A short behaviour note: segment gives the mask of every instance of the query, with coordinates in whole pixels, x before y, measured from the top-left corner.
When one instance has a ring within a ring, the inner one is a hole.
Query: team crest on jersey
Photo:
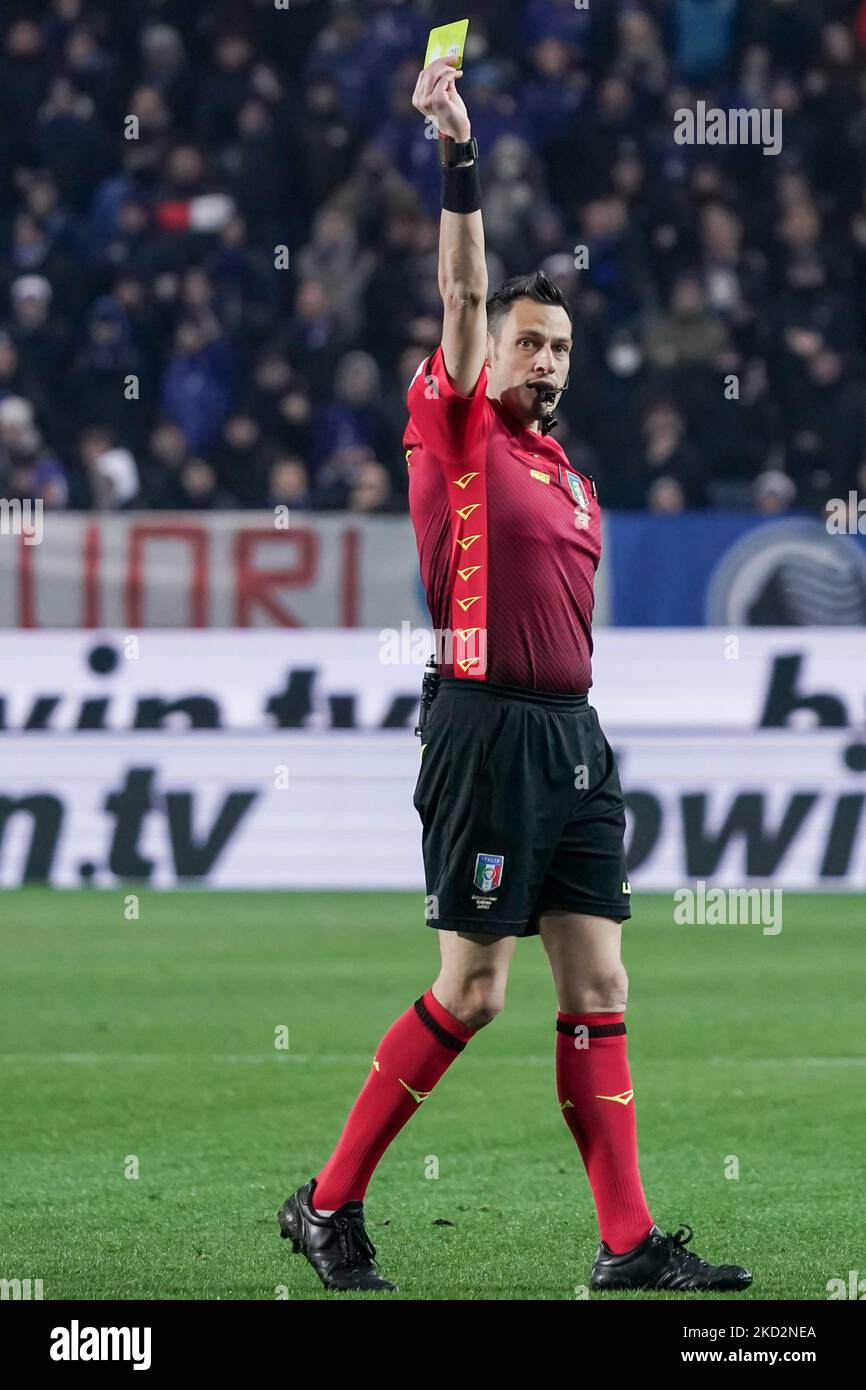
[[[481,892],[488,893],[499,887],[502,877],[505,856],[479,853],[476,859],[474,878],[474,884]]]
[[[566,475],[572,496],[579,506],[588,512],[590,504],[588,496],[581,480],[579,476],[566,470]]]

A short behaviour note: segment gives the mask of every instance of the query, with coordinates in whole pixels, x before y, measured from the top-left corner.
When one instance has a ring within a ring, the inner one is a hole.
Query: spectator
[[[333,452],[354,446],[368,445],[385,455],[400,444],[389,436],[386,415],[381,403],[382,390],[379,369],[374,358],[365,353],[356,351],[347,354],[340,361],[335,376],[334,403],[323,412],[317,423],[317,464],[327,460]]]
[[[44,104],[40,107],[34,138],[34,144],[40,162],[54,177],[63,198],[74,209],[83,211],[101,179],[107,176],[113,165],[109,136],[98,120],[94,101],[76,89],[67,77],[58,77],[50,84]]]
[[[114,437],[110,431],[100,426],[85,429],[80,440],[80,456],[88,477],[93,505],[100,510],[117,510],[128,506],[138,497],[140,490],[139,475],[135,459],[129,450],[118,446]]]
[[[46,92],[51,61],[46,54],[42,31],[34,19],[22,18],[13,21],[6,31],[3,42],[3,53],[0,62],[0,82],[6,106],[18,125],[29,133],[34,128],[37,112]]]
[[[713,366],[729,345],[729,336],[724,324],[708,306],[704,289],[698,276],[691,272],[678,276],[672,288],[667,312],[650,320],[644,336],[644,348],[649,364],[661,372],[673,372],[681,368]]]
[[[755,479],[752,488],[752,498],[755,511],[765,516],[774,516],[788,511],[796,500],[797,490],[795,483],[781,470],[773,469],[762,473]]]
[[[334,451],[317,473],[313,496],[314,508],[344,509],[349,506],[352,490],[360,476],[363,465],[368,462],[378,462],[370,446],[354,445]]]
[[[256,94],[247,98],[238,110],[233,138],[225,144],[220,163],[226,175],[226,184],[255,232],[276,241],[285,239],[288,224],[293,245],[301,234],[300,224],[294,212],[294,200],[291,196],[282,132],[277,130],[275,115],[269,104]]]
[[[852,378],[847,360],[837,348],[824,342],[809,358],[805,369],[808,388],[794,406],[788,425],[789,446],[787,460],[788,471],[799,487],[801,501],[811,506],[824,495],[838,495],[854,485],[854,479],[862,458],[866,429],[866,387]]]
[[[353,169],[357,150],[357,130],[342,107],[338,85],[335,81],[322,75],[314,75],[304,90],[304,105],[301,111],[298,126],[299,148],[316,151],[316,159],[304,161],[300,174],[307,208],[319,207],[337,187],[348,179]]]
[[[371,251],[359,249],[356,229],[349,214],[341,208],[327,206],[318,213],[314,223],[312,240],[297,255],[297,270],[302,279],[315,280],[326,285],[334,302],[340,305],[339,318],[341,329],[347,337],[356,337],[361,327],[361,299],[377,260]]]
[[[647,509],[651,514],[660,515],[678,515],[686,508],[686,500],[685,493],[681,484],[677,479],[668,475],[662,475],[651,482],[647,490]]]
[[[387,469],[379,462],[373,459],[362,461],[354,478],[349,492],[348,507],[349,511],[371,513],[387,510],[390,499],[391,487]]]
[[[65,323],[57,316],[51,314],[52,288],[45,276],[27,274],[19,277],[12,284],[10,293],[12,314],[9,331],[17,349],[19,362],[23,370],[41,382],[47,394],[58,393],[68,349],[69,335]]]
[[[685,419],[671,400],[661,399],[650,404],[643,415],[640,446],[625,480],[625,503],[640,508],[647,506],[649,489],[657,479],[671,480],[678,486],[690,507],[705,505],[706,499],[703,461],[699,452],[687,437]]]
[[[237,498],[242,505],[253,507],[265,505],[267,466],[265,442],[259,422],[250,415],[236,414],[227,419],[223,428],[221,445],[216,454],[219,480],[223,488]]]
[[[71,362],[68,381],[67,406],[71,416],[78,420],[88,422],[98,420],[112,426],[119,435],[137,433],[143,423],[143,411],[130,420],[130,400],[141,400],[141,358],[132,343],[129,321],[125,312],[112,296],[103,296],[95,301],[90,309],[82,340]]]
[[[738,0],[673,0],[674,64],[677,78],[699,86],[712,82],[723,74],[732,57],[738,6]]]
[[[498,253],[507,266],[519,265],[526,245],[532,242],[532,221],[534,210],[543,195],[543,180],[532,150],[526,141],[514,135],[507,134],[500,137],[492,149],[486,174],[484,212],[485,243]]]
[[[222,423],[228,414],[233,394],[228,347],[217,321],[213,315],[204,312],[200,317],[183,319],[175,332],[175,349],[163,379],[162,402],[166,415],[181,427],[191,449],[196,450],[207,447],[216,441]]]
[[[522,103],[524,116],[531,134],[533,150],[547,152],[556,143],[565,139],[574,120],[586,100],[590,87],[589,78],[576,63],[573,51],[561,38],[546,37],[534,42],[528,53],[532,75],[526,86]]]
[[[47,448],[35,424],[31,404],[20,397],[9,396],[0,405],[0,482],[3,494],[7,499],[42,500],[45,506],[54,509],[62,509],[67,505],[69,492],[66,472],[62,464]]]
[[[305,510],[311,507],[311,494],[309,474],[303,462],[299,457],[290,454],[279,457],[273,464],[269,472],[267,507],[273,508],[279,505],[286,506],[293,510]]]
[[[614,74],[622,78],[636,91],[648,98],[659,95],[667,82],[669,64],[654,17],[636,8],[626,8],[617,16],[617,51],[612,70]],[[714,0],[704,0],[700,7],[705,20],[708,11],[714,8]],[[719,3],[731,8],[736,5],[736,0],[716,0],[716,8]],[[692,80],[687,74],[683,73],[687,80]],[[684,8],[681,0],[678,9]]]
[[[187,460],[181,467],[178,478],[179,496],[176,505],[181,509],[204,510],[220,510],[236,508],[238,504],[236,497],[221,487],[217,473],[212,464],[204,459],[196,457]]]
[[[24,396],[32,404],[40,408],[37,403],[40,392],[38,377],[21,364],[18,351],[13,337],[7,331],[0,331],[0,402],[11,396]]]
[[[201,95],[198,123],[200,135],[208,149],[225,143],[232,134],[239,109],[254,93],[253,70],[255,51],[246,33],[239,30],[218,34],[213,46],[211,72],[204,85]]]
[[[171,509],[182,505],[184,495],[179,481],[182,470],[189,457],[188,443],[183,431],[179,426],[169,420],[164,420],[156,424],[150,435],[148,454],[142,470],[143,475],[142,498],[146,506],[158,509]]]
[[[166,109],[172,109],[184,124],[188,124],[194,110],[195,88],[188,66],[183,37],[171,24],[157,22],[143,28],[140,36],[141,76],[144,83],[158,91],[164,100]]]
[[[287,345],[291,357],[302,365],[314,392],[320,399],[325,396],[331,377],[331,364],[336,354],[346,345],[347,336],[334,309],[331,293],[320,279],[302,281],[297,294],[294,314],[290,322],[287,335]]]

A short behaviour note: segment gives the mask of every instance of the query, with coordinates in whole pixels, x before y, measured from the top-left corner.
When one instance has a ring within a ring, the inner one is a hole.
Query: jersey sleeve
[[[487,372],[484,362],[472,393],[468,396],[460,395],[450,383],[445,368],[441,344],[435,352],[421,363],[408,389],[407,398],[410,419],[404,442],[423,444],[426,450],[448,462],[459,462],[472,450],[482,443],[489,429],[491,409],[486,396]]]

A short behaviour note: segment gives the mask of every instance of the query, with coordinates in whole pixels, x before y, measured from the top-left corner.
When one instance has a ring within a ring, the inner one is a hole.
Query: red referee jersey
[[[410,418],[403,439],[409,471],[409,502],[430,613],[442,643],[442,674],[555,693],[583,693],[591,686],[593,583],[601,552],[600,513],[592,480],[572,469],[560,443],[522,425],[497,401],[486,397],[486,363],[470,396],[460,396],[447,380],[441,346],[419,368],[406,394]]]

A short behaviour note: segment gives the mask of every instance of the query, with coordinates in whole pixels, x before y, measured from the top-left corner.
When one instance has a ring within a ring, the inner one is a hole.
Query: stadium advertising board
[[[425,647],[415,633],[342,632],[18,634],[10,636],[0,698],[0,883],[7,887],[28,880],[59,884],[198,883],[216,887],[421,887],[420,828],[411,802],[419,751],[413,732]],[[866,887],[866,637],[849,631],[679,631],[662,635],[608,630],[598,637],[592,698],[618,756],[629,810],[629,863],[634,888],[671,888],[692,882],[803,888]]]
[[[356,628],[429,622],[411,523],[406,515],[316,514],[299,511],[277,516],[274,512],[70,514],[44,512],[38,545],[23,535],[0,536],[0,627],[43,630],[61,628]],[[603,513],[602,557],[595,583],[594,627],[745,627],[866,625],[866,533],[836,534],[821,517],[765,518],[747,513],[698,512],[675,516],[609,511]]]

